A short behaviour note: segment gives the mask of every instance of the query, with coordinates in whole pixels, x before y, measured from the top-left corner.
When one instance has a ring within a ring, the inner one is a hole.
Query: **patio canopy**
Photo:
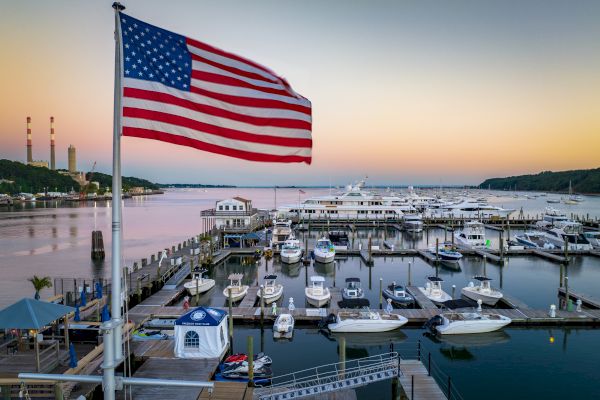
[[[34,329],[38,330],[75,310],[73,307],[66,306],[59,304],[36,300],[31,298],[23,298],[12,305],[0,311],[0,329]]]

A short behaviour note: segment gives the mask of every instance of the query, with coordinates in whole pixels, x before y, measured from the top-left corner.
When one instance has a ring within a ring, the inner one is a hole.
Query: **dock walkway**
[[[446,400],[447,398],[440,388],[438,384],[432,376],[430,376],[424,364],[419,360],[406,360],[402,359],[400,363],[400,373],[399,380],[405,395],[410,400],[414,399],[439,400]]]
[[[258,292],[261,288],[258,286],[253,286],[249,287],[248,292],[239,305],[239,308],[249,308],[254,307],[255,304],[258,296]]]
[[[596,309],[600,309],[600,299],[595,298],[589,295],[569,290],[568,293],[569,298],[575,300],[582,300],[582,305],[586,307],[590,307]],[[566,289],[563,286],[558,289],[559,296],[566,297],[567,293]]]
[[[415,286],[407,286],[406,289],[414,298],[418,306],[422,309],[429,309],[434,310],[432,309],[438,310],[438,307],[429,299]]]

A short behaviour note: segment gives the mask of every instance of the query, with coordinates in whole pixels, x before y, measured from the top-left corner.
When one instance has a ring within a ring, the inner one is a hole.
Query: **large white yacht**
[[[292,230],[291,226],[292,222],[291,220],[284,220],[278,219],[273,221],[273,225],[271,243],[271,247],[278,248],[284,244],[288,240],[292,234]]]
[[[455,237],[455,241],[460,245],[464,246],[468,248],[485,248],[486,243],[485,234],[485,227],[481,222],[477,221],[470,221],[466,222],[464,227]]]
[[[488,204],[480,199],[464,198],[454,202],[448,202],[436,208],[428,208],[427,212],[427,216],[434,218],[450,218],[454,217],[459,218],[475,218],[479,219],[484,218],[498,217],[505,218],[509,216],[517,210],[513,209],[508,209]]]
[[[327,220],[344,219],[369,221],[382,220],[400,220],[405,213],[415,213],[416,209],[412,205],[408,204],[406,199],[395,195],[384,195],[364,190],[365,180],[362,180],[352,185],[348,185],[343,193],[324,196],[311,197],[298,204],[286,205],[278,208],[278,215],[288,218],[293,217],[298,217],[305,220]]]
[[[564,249],[565,241],[570,250],[591,250],[592,246],[589,240],[583,235],[583,228],[581,224],[577,222],[569,220],[561,221],[556,223],[553,228],[543,231],[543,238],[557,248]]]

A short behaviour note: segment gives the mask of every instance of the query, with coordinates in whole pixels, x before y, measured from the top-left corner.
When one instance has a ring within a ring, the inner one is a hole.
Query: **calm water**
[[[391,339],[401,352],[414,354],[417,340],[421,339],[437,364],[452,377],[453,383],[467,399],[487,398],[494,399],[517,398],[567,398],[577,394],[579,398],[600,398],[599,381],[600,352],[596,351],[600,337],[600,331],[591,329],[510,329],[476,343],[459,339],[452,342],[437,343],[424,336],[421,329],[406,329],[382,336],[348,340],[347,356],[351,358],[386,352]],[[88,278],[108,275],[110,268],[110,250],[105,261],[97,263],[90,261],[90,239],[92,229],[103,230],[106,248],[110,249],[110,203],[59,208],[50,203],[21,209],[0,209],[0,308],[33,293],[27,278],[35,274],[56,277],[75,277]],[[366,267],[358,257],[339,259],[335,265],[282,265],[277,258],[268,261],[236,256],[211,270],[211,274],[217,281],[217,287],[200,299],[202,304],[221,306],[226,304],[222,292],[230,272],[244,272],[246,284],[256,285],[268,273],[276,273],[284,287],[284,305],[293,297],[297,306],[304,306],[304,289],[306,278],[316,274],[325,276],[327,285],[343,286],[345,277],[360,277],[372,305],[377,306],[380,277],[385,285],[394,280],[406,284],[410,261],[412,284],[422,285],[427,275],[437,274],[445,279],[444,286],[449,293],[455,284],[457,294],[473,275],[483,273],[484,262],[476,257],[466,257],[460,261],[460,270],[436,269],[419,258],[405,257],[377,257],[373,267]],[[273,189],[210,189],[205,190],[176,190],[163,195],[124,200],[124,227],[123,257],[125,265],[200,233],[200,211],[213,206],[215,201],[238,195],[251,199],[258,208],[272,208],[275,202]],[[556,301],[560,270],[559,265],[533,257],[513,257],[502,267],[489,263],[485,266],[487,275],[494,279],[493,284],[533,307],[545,309]],[[274,342],[269,329],[264,332],[262,346],[275,360],[274,369],[277,375],[338,360],[337,343],[310,329],[297,329],[293,342]],[[370,234],[377,245],[388,239],[399,247],[424,248],[444,238],[443,229],[434,229],[415,237],[391,230],[374,229],[358,231],[353,241],[366,243]],[[600,263],[597,258],[575,258],[567,269],[571,288],[600,297]],[[542,212],[547,205],[544,197],[532,200],[500,197],[489,199],[493,203],[522,210],[532,215]],[[359,398],[391,398],[391,388],[388,382],[358,389]],[[600,198],[586,198],[586,202],[572,208],[561,207],[564,211],[600,217]],[[244,351],[246,335],[255,336],[255,349],[261,345],[260,329],[236,328],[235,351]],[[298,190],[278,189],[277,204],[298,202]],[[327,189],[307,189],[303,197],[328,193]],[[489,229],[486,236],[497,246],[499,233]],[[312,231],[307,234],[310,248],[321,232]]]

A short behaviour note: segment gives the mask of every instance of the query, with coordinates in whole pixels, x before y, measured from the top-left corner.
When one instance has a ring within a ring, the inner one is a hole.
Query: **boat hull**
[[[329,329],[332,332],[360,333],[381,332],[391,331],[399,328],[407,323],[407,319],[401,316],[399,319],[393,320],[345,320],[327,325]]]
[[[302,254],[301,250],[299,252],[291,254],[285,254],[281,253],[280,256],[281,262],[288,264],[293,264],[297,263],[301,260]]]
[[[234,303],[243,299],[246,295],[248,291],[249,287],[250,286],[244,285],[243,285],[241,290],[240,291],[234,290],[232,290],[232,294],[231,298]],[[223,290],[224,297],[228,300],[229,298],[229,287],[228,287]]]
[[[211,279],[203,279],[203,283],[201,284],[196,285],[195,281],[188,282],[184,284],[184,286],[189,293],[193,296],[207,292],[212,289],[215,285],[215,281]]]
[[[444,335],[467,334],[486,333],[496,331],[511,323],[511,320],[507,318],[503,318],[498,320],[487,320],[465,321],[454,321],[447,325],[437,326],[436,329],[439,334]]]
[[[271,294],[266,294],[265,292],[264,299],[265,304],[270,304],[280,299],[283,293],[283,288],[281,285],[275,292]],[[261,296],[260,290],[257,295],[260,300]]]
[[[324,253],[316,251],[314,253],[315,261],[320,263],[324,263],[325,264],[333,262],[335,258],[335,253]]]
[[[462,295],[472,300],[476,301],[481,300],[483,304],[493,306],[503,297],[501,293],[498,293],[497,295],[482,293],[478,292],[475,288],[466,287],[461,290]]]
[[[412,296],[408,296],[402,297],[395,296],[391,293],[389,289],[384,289],[382,293],[383,297],[386,299],[391,299],[393,304],[404,306],[408,306],[413,304],[414,303],[414,299]]]
[[[418,287],[419,291],[424,294],[427,298],[437,305],[440,305],[446,301],[452,300],[452,298],[449,294],[444,291],[442,291],[437,295],[430,294],[424,287]]]
[[[316,295],[312,294],[310,288],[305,288],[305,295],[307,302],[311,305],[316,307],[320,307],[326,304],[330,301],[331,297],[331,293],[327,290],[324,294],[320,295]]]

